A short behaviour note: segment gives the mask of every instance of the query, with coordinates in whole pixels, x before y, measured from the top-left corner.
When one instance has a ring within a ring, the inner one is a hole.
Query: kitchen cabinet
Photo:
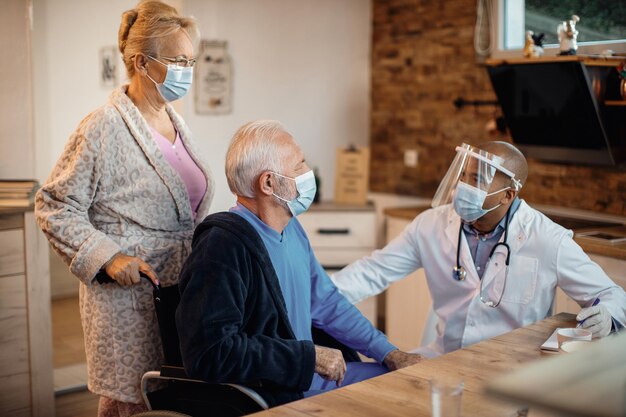
[[[48,245],[41,231],[37,228],[32,210],[12,209],[0,209],[0,346],[0,411],[0,415],[21,416],[54,416],[54,407],[50,305],[50,283],[47,263],[48,259]]]
[[[315,255],[321,264],[329,274],[339,270],[356,260],[371,253],[376,247],[376,213],[372,204],[361,206],[336,204],[325,202],[312,205],[306,213],[301,214],[298,218],[308,236]],[[355,305],[376,327],[377,321],[377,314],[376,297],[371,297]]]
[[[626,161],[626,132],[623,121],[626,117],[626,101],[620,96],[620,76],[616,69],[623,59],[618,57],[566,56],[533,58],[518,58],[487,60],[487,69],[514,144],[527,156],[542,160],[564,162],[580,162],[586,164],[619,165]]]
[[[385,331],[390,341],[401,350],[411,350],[420,346],[430,311],[432,307],[432,301],[425,276],[424,270],[422,267],[405,278],[394,283],[385,291]],[[411,220],[388,216],[386,220],[386,242],[388,243],[401,233]]]

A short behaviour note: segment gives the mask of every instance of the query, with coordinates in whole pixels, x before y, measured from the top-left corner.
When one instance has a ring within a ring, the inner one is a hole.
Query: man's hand
[[[340,386],[344,378],[346,370],[346,364],[343,358],[341,351],[334,349],[315,345],[315,351],[316,355],[315,372],[319,374],[324,379],[332,381],[337,381],[337,386]]]
[[[424,360],[424,358],[419,354],[415,354],[404,352],[399,350],[395,350],[386,355],[384,363],[389,370],[393,371],[409,366],[416,364]]]
[[[158,285],[159,281],[156,275],[150,266],[145,262],[139,258],[125,255],[120,252],[115,255],[105,266],[105,272],[120,285],[127,286],[138,284],[141,278],[140,273],[146,274],[154,283]]]
[[[599,338],[607,336],[610,332],[612,327],[612,318],[606,307],[601,304],[595,306],[581,309],[576,318],[577,321],[581,322],[579,325],[580,327],[591,331],[594,338]]]

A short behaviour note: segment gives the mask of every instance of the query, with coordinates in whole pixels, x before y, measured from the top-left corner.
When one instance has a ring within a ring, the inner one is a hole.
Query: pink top
[[[185,147],[177,131],[176,138],[173,144],[156,130],[151,128],[154,137],[162,152],[169,163],[178,173],[186,186],[190,200],[194,221],[196,217],[199,205],[207,190],[207,180],[202,171],[191,157]]]

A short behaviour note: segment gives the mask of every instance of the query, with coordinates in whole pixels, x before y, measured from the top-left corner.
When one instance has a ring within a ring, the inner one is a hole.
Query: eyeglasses
[[[192,58],[188,59],[182,56],[172,57],[168,57],[160,56],[160,58],[170,63],[174,63],[176,66],[185,67],[192,67],[196,64],[197,60],[196,58]]]

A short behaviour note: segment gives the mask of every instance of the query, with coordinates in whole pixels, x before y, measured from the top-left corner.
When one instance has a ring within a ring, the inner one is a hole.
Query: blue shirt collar
[[[241,203],[237,202],[236,205],[229,209],[230,212],[233,212],[241,216],[249,222],[258,232],[263,234],[273,240],[277,242],[284,242],[284,233],[280,233],[275,230],[263,222],[260,218]]]

